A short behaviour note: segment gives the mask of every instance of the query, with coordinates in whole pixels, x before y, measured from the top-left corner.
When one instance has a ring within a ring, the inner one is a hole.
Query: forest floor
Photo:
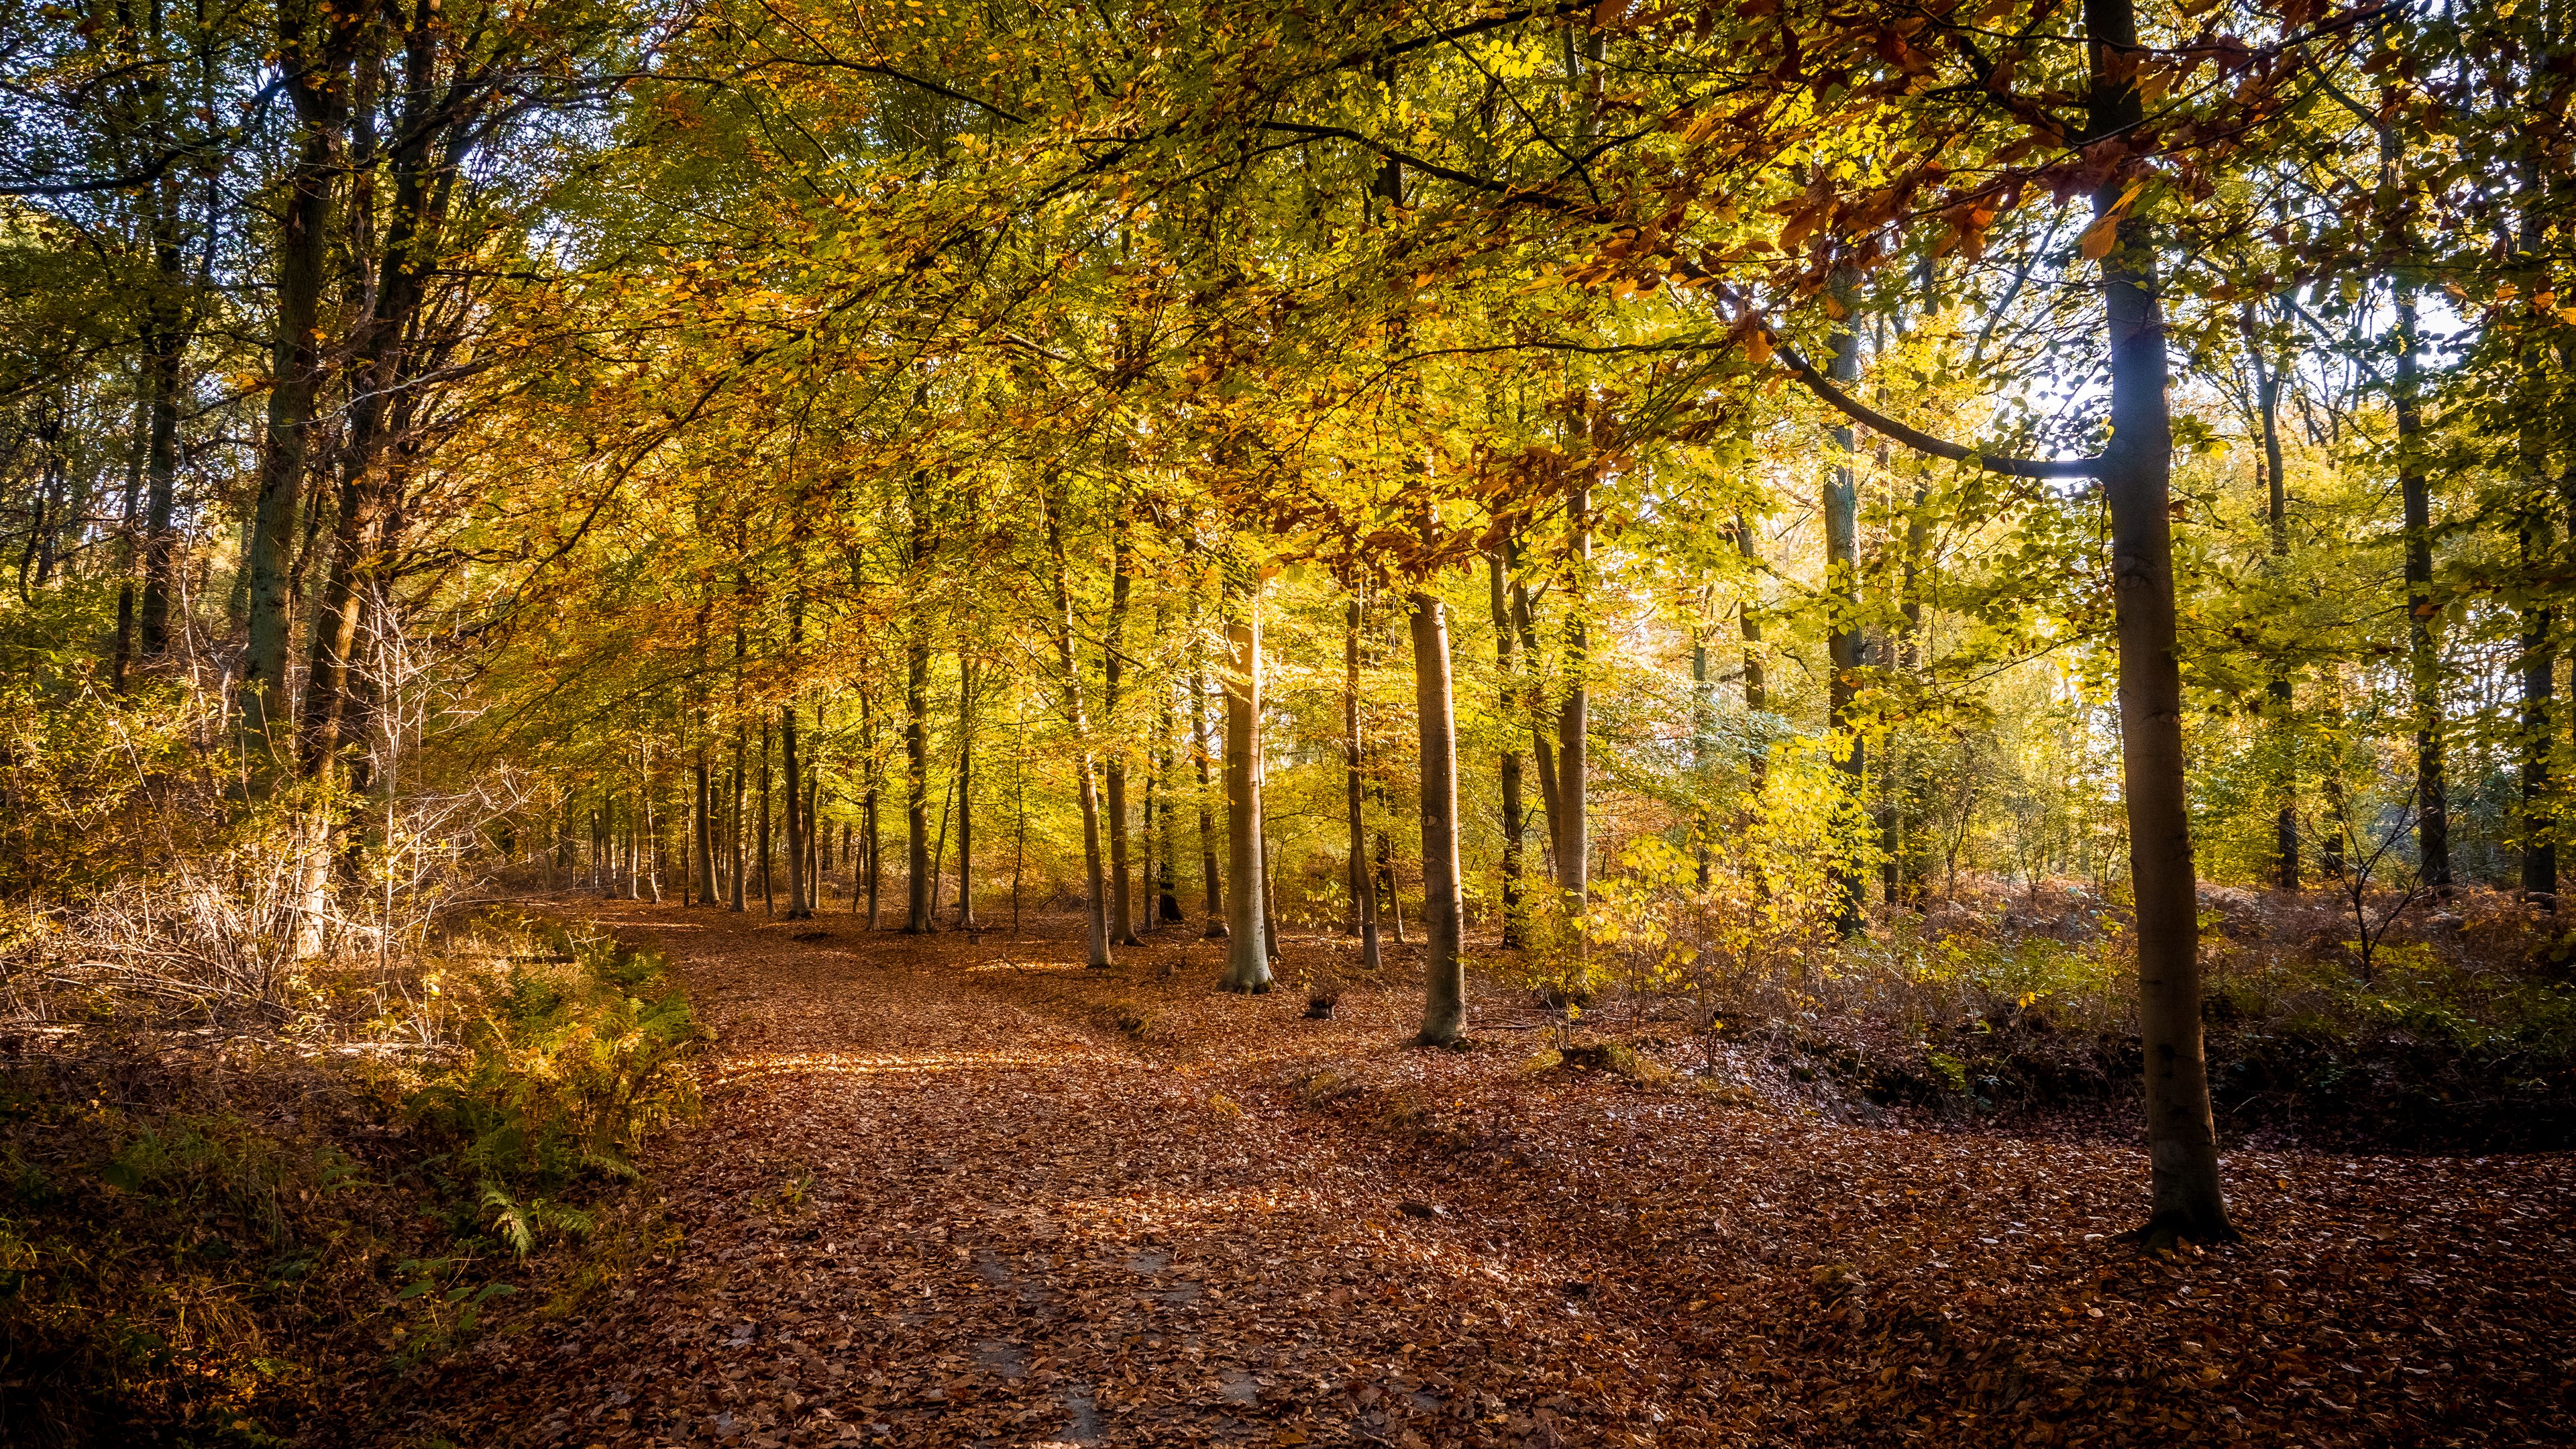
[[[2576,1442],[2576,1160],[2550,1155],[2465,1158],[2230,1151],[2227,1184],[2242,1243],[2151,1256],[2117,1238],[2142,1217],[2144,1154],[2092,1134],[1859,1125],[1608,1074],[1533,1070],[1534,1032],[1491,1030],[1467,1053],[1405,1049],[1419,997],[1402,963],[1345,991],[1334,1020],[1310,1020],[1300,991],[1243,999],[1214,991],[1222,944],[1168,939],[1088,973],[1067,921],[1046,939],[869,933],[844,914],[796,924],[665,905],[558,901],[668,955],[718,1039],[704,1063],[708,1121],[660,1151],[646,1189],[666,1247],[567,1314],[525,1316],[413,1376],[378,1427],[389,1443],[483,1445],[1843,1444],[2074,1443],[2518,1444]],[[1292,940],[1289,962],[1341,946]]]

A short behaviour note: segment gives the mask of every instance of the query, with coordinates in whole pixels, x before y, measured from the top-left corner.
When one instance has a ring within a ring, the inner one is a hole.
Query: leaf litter
[[[1460,1054],[1401,1047],[1419,1003],[1400,971],[1355,982],[1323,1021],[1293,991],[1248,998],[1215,992],[1219,945],[1165,940],[1088,973],[1074,938],[904,937],[833,919],[795,929],[707,911],[611,902],[604,921],[667,952],[719,1037],[706,1063],[707,1124],[661,1153],[647,1190],[682,1242],[561,1315],[528,1315],[413,1377],[379,1428],[387,1442],[538,1445],[1502,1445],[2556,1443],[2576,1438],[2569,1163],[2561,1156],[2369,1157],[2231,1151],[2229,1200],[2244,1242],[2151,1255],[2118,1238],[2141,1216],[2143,1153],[2089,1136],[1865,1127],[1609,1075],[1526,1071],[1526,1038]],[[1298,940],[1287,957],[1345,970],[1340,942]]]

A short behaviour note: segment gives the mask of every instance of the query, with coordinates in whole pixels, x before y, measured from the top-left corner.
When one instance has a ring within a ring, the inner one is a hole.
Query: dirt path
[[[1213,993],[1216,946],[1172,943],[1130,953],[1118,973],[1083,973],[1075,942],[869,935],[842,915],[797,927],[710,911],[611,903],[600,918],[669,952],[720,1040],[707,1064],[708,1125],[654,1167],[662,1217],[686,1239],[563,1318],[527,1317],[413,1384],[396,1439],[481,1444],[1588,1444],[2002,1442],[2537,1442],[2569,1438],[2570,1172],[2564,1159],[2362,1159],[2231,1153],[2244,1247],[2151,1260],[2110,1240],[2136,1210],[2138,1154],[2098,1144],[1860,1129],[1613,1082],[1526,1074],[1524,1038],[1460,1056],[1397,1048],[1415,1002],[1400,980],[1351,992],[1335,1022],[1302,1021],[1302,994],[1244,1000]]]

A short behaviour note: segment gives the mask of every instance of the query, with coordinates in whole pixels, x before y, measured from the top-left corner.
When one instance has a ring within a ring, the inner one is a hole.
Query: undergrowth
[[[293,1029],[229,1037],[91,1005],[78,1025],[22,1023],[0,1035],[0,1443],[268,1445],[360,1415],[369,1383],[490,1329],[524,1287],[562,1279],[557,1304],[619,1275],[663,1234],[628,1207],[638,1148],[698,1109],[689,1059],[703,1035],[658,958],[549,921],[487,917],[413,964],[397,998],[414,1004],[373,1020],[364,1034]],[[550,1253],[582,1259],[556,1272],[529,1261]]]

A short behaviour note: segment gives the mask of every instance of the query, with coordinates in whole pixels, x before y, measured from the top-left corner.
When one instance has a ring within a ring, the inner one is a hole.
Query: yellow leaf
[[[2115,244],[2120,217],[2117,211],[2103,215],[2089,226],[2079,239],[2079,250],[2084,259],[2098,261],[2107,256]]]

